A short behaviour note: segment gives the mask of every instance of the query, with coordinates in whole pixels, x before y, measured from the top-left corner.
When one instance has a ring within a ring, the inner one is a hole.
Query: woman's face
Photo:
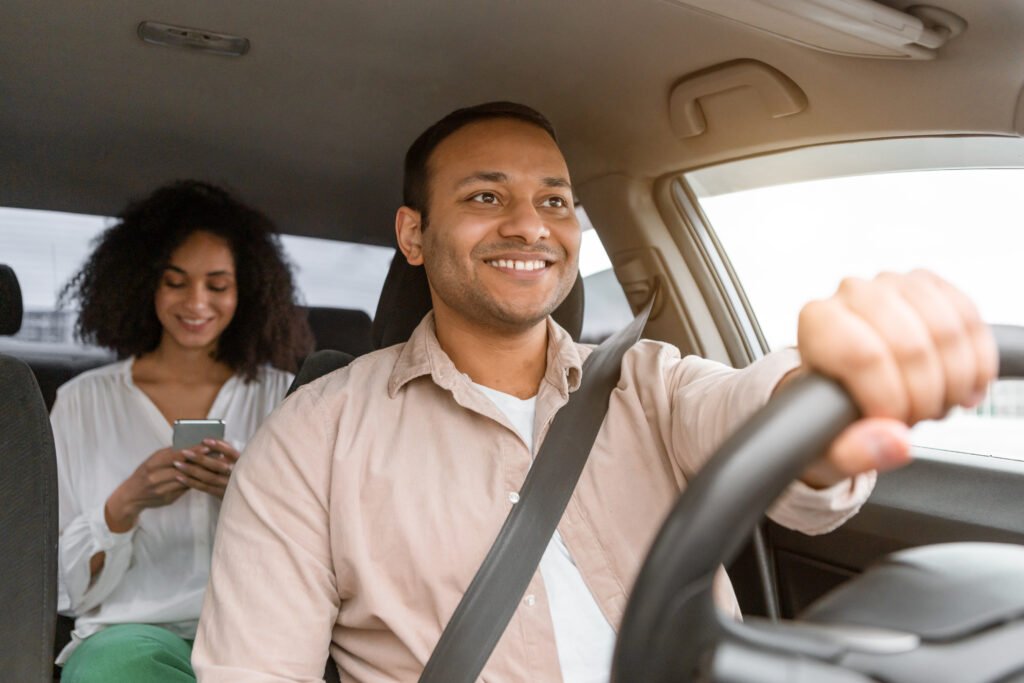
[[[172,344],[184,349],[215,349],[217,340],[230,323],[237,308],[237,290],[233,255],[226,241],[208,232],[196,230],[171,255],[155,293],[155,307],[157,316],[163,328],[161,346]]]

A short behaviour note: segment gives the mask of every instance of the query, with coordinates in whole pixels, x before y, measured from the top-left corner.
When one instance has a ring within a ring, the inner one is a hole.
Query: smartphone
[[[175,420],[173,427],[173,436],[172,445],[175,450],[186,448],[199,444],[206,438],[223,439],[225,431],[225,424],[223,420],[217,419],[187,419],[185,420]]]

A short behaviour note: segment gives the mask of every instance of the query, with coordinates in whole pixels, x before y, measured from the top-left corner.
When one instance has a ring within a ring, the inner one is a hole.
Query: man
[[[398,245],[411,265],[425,265],[434,307],[407,342],[358,359],[347,368],[314,382],[284,404],[251,442],[234,475],[223,507],[194,662],[200,681],[318,681],[329,646],[346,682],[415,681],[511,507],[552,418],[580,382],[580,366],[590,350],[575,344],[548,316],[568,292],[576,276],[580,238],[569,175],[547,119],[522,105],[494,103],[455,112],[425,132],[408,151],[404,203],[395,216]],[[522,602],[483,672],[485,681],[607,681],[614,634],[644,552],[679,490],[730,431],[803,366],[837,377],[850,390],[866,415],[774,505],[775,520],[811,533],[830,530],[856,511],[871,489],[875,470],[902,464],[909,458],[905,423],[942,415],[951,405],[976,403],[995,372],[994,344],[970,303],[937,277],[919,273],[845,282],[834,297],[805,307],[799,328],[799,351],[777,352],[741,371],[678,354],[671,346],[644,340],[626,353],[618,386],[580,482]],[[728,582],[720,577],[716,596],[722,608],[737,610]]]

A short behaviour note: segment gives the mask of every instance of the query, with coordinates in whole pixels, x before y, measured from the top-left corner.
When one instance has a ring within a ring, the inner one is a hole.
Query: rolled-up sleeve
[[[260,428],[238,461],[223,502],[214,545],[210,578],[193,652],[193,665],[199,681],[223,683],[241,681],[252,683],[320,681],[340,603],[331,558],[328,495],[334,432],[309,386],[289,398]]]
[[[739,371],[715,362],[695,357],[685,357],[668,373],[674,385],[672,412],[674,451],[686,478],[692,477],[730,435],[768,401],[781,380],[800,365],[800,357],[796,349],[785,349],[768,355]],[[769,517],[787,527],[809,534],[825,533],[837,527],[858,511],[873,490],[877,474],[870,472],[838,483],[826,489],[813,489],[800,481],[793,482],[768,511]]]

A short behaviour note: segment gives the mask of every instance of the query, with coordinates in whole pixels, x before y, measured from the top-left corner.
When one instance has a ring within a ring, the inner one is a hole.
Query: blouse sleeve
[[[50,416],[57,458],[59,506],[59,530],[58,612],[70,615],[80,615],[98,606],[113,591],[123,578],[131,562],[133,529],[123,533],[114,533],[107,527],[104,511],[105,501],[91,507],[84,507],[74,486],[76,462],[83,455],[74,448],[81,440],[87,417],[82,411],[83,405],[65,392],[59,392]],[[89,560],[98,552],[105,552],[104,566],[94,578],[90,576]]]

